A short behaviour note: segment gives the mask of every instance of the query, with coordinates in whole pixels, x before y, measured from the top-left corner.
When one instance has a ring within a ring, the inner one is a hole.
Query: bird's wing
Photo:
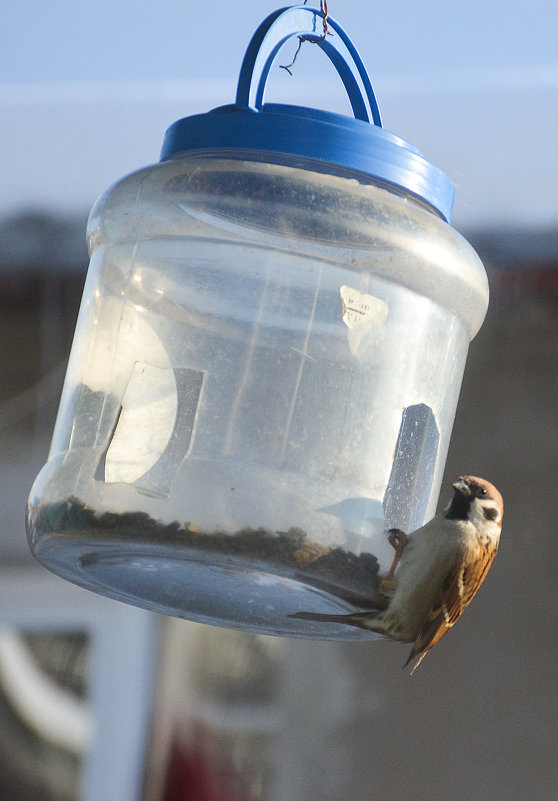
[[[482,547],[481,554],[478,559],[467,563],[458,563],[447,575],[442,585],[440,597],[428,615],[411,651],[407,664],[418,654],[424,655],[452,628],[472,599],[483,582],[496,556],[497,548],[491,547]]]

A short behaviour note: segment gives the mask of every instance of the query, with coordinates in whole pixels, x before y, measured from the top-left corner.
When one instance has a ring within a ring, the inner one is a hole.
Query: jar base
[[[64,578],[93,591],[155,612],[203,623],[271,635],[334,640],[359,640],[375,638],[377,634],[345,624],[292,618],[296,613],[349,614],[385,607],[386,599],[378,595],[378,563],[372,554],[353,555],[338,548],[316,554],[301,532],[295,530],[281,534],[252,530],[229,535],[192,532],[165,527],[153,529],[153,520],[148,534],[130,525],[131,519],[127,515],[128,529],[125,536],[116,536],[114,527],[83,528],[84,520],[73,517],[63,519],[45,513],[44,507],[41,514],[35,515],[30,530],[31,548],[36,558],[46,567]],[[56,519],[60,525],[47,531],[39,523]],[[248,546],[256,543],[260,552],[248,551]],[[79,526],[67,528],[70,519]],[[264,558],[265,548],[270,556]]]

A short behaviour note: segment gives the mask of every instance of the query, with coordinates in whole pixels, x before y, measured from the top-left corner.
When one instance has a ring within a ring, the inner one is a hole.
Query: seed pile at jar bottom
[[[259,569],[299,580],[325,590],[342,599],[362,607],[384,609],[389,601],[379,590],[379,565],[376,557],[369,553],[355,554],[338,547],[329,547],[311,540],[301,528],[292,527],[286,531],[274,531],[267,528],[243,528],[231,533],[203,531],[193,522],[163,524],[144,512],[98,512],[77,498],[72,496],[68,501],[43,507],[37,524],[42,530],[59,533],[72,532],[87,536],[93,533],[97,538],[150,544],[155,547],[158,543],[183,551],[185,561],[189,559],[188,552],[214,553],[220,564],[228,558],[232,565],[243,565],[255,570]]]

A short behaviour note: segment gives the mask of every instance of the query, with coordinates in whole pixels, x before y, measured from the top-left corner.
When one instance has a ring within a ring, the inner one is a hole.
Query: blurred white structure
[[[25,654],[14,639],[0,637],[0,674],[11,674],[12,699],[26,708],[38,691],[42,695],[43,708],[21,710],[28,721],[42,735],[73,737],[73,742],[64,745],[82,753],[83,765],[79,801],[139,801],[142,792],[154,683],[154,669],[157,659],[158,617],[149,613],[84,591],[38,568],[31,570],[0,570],[0,626],[4,629],[23,631],[47,631],[86,630],[90,638],[90,669],[88,685],[88,702],[81,710],[60,705],[60,697],[50,699],[48,695],[60,693],[38,677],[33,666],[25,664]],[[43,715],[51,716],[57,707],[60,720],[42,720]],[[17,668],[20,673],[18,682],[13,672]]]

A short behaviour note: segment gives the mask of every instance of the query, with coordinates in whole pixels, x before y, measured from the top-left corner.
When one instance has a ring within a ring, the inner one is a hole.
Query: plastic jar
[[[469,344],[482,323],[489,299],[485,272],[475,252],[448,223],[454,191],[448,179],[409,144],[382,129],[372,91],[355,49],[335,22],[333,43],[316,41],[337,66],[359,120],[311,109],[262,103],[266,77],[280,42],[314,26],[317,11],[302,7],[272,14],[254,36],[243,65],[236,104],[176,122],[167,132],[161,161],[120,180],[101,197],[91,212],[87,233],[91,260],[49,458],[31,490],[27,529],[33,554],[47,567],[82,586],[162,613],[264,633],[354,639],[375,636],[362,630],[288,617],[299,610],[332,613],[382,607],[386,602],[377,588],[393,557],[384,532],[392,526],[411,531],[434,514]]]

